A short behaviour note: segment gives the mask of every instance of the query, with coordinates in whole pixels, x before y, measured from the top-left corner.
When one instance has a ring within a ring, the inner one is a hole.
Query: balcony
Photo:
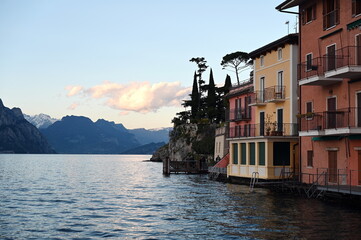
[[[324,70],[325,70],[324,66],[325,62],[326,62],[324,58],[314,58],[307,62],[308,61],[298,64],[298,75],[299,85],[313,85],[322,86],[334,84],[342,81],[343,79],[342,78],[326,77],[324,74]]]
[[[235,109],[231,109],[226,111],[226,116],[229,118],[225,120],[232,121],[250,121],[251,119],[251,113],[250,109],[246,108],[237,108]]]
[[[270,124],[267,123],[263,124],[251,124],[239,126],[237,126],[230,128],[229,129],[227,136],[227,138],[237,138],[260,137],[273,137],[277,138],[284,137],[293,137],[298,136],[298,131],[297,124],[291,123],[284,123],[280,124],[274,123]]]
[[[258,91],[254,91],[254,92],[251,96],[251,100],[249,104],[249,106],[262,106],[266,105],[265,98],[265,93],[264,91],[256,90]]]
[[[335,111],[327,111],[320,113],[313,113],[305,114],[305,116],[302,116],[300,120],[301,126],[299,134],[301,136],[325,136],[329,135],[352,134],[361,134],[361,108],[351,107],[353,108],[349,108],[339,109]]]
[[[285,101],[285,86],[280,85],[276,85],[265,89],[265,102],[281,102]]]
[[[337,50],[335,56],[329,56],[325,55],[324,59],[324,63],[325,77],[330,78],[348,78],[352,80],[357,79],[361,77],[361,46],[348,46]]]
[[[300,119],[300,127],[299,136],[321,136],[325,134],[323,126],[323,113],[306,113],[308,114],[303,114]]]

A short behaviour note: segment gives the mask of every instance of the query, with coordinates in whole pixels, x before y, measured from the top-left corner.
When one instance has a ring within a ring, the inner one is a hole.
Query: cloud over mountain
[[[69,86],[65,88],[68,91],[67,96],[71,97],[77,95],[81,95],[87,98],[100,99],[105,99],[105,105],[118,110],[141,112],[141,113],[154,112],[163,107],[176,106],[180,106],[182,100],[186,98],[190,92],[190,88],[181,86],[180,82],[162,82],[158,83],[140,82],[134,82],[127,84],[120,84],[106,81],[101,84],[90,88],[86,88],[81,86]]]

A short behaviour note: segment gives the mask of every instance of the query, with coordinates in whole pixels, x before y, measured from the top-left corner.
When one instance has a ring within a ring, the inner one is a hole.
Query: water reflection
[[[105,156],[83,155],[0,155],[0,238],[17,239],[39,238],[76,239],[122,238],[131,239],[287,239],[358,239],[361,234],[361,212],[352,208],[324,202],[276,194],[266,189],[257,189],[252,193],[248,193],[248,186],[218,183],[208,180],[206,176],[194,175],[173,175],[165,178],[161,173],[161,164],[144,162],[150,156]]]

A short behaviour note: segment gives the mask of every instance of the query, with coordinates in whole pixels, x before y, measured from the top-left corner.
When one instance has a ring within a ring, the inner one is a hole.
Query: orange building
[[[321,180],[323,185],[361,185],[361,29],[361,0],[287,0],[275,8],[280,11],[291,12],[293,7],[298,7],[299,20],[299,36],[300,58],[298,66],[299,99],[300,145],[300,163],[303,182],[310,183]]]

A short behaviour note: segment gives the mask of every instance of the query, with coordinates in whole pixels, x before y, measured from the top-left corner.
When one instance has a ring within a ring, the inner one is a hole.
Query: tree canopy
[[[239,76],[239,72],[243,69],[249,66],[248,60],[250,59],[248,53],[240,51],[236,51],[238,52],[231,53],[224,56],[220,64],[222,65],[223,69],[229,68],[235,71],[238,86],[240,83]]]

